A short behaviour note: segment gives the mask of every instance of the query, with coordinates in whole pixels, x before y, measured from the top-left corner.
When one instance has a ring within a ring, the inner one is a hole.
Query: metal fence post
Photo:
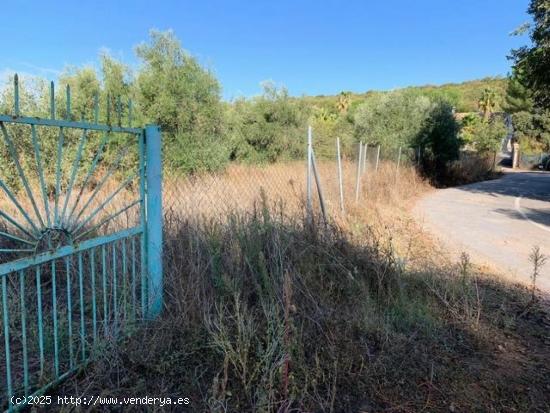
[[[359,145],[358,158],[357,168],[356,185],[356,201],[357,203],[359,199],[360,185],[361,172],[362,156],[362,152],[363,154],[362,147],[362,143],[361,141]]]
[[[146,195],[146,200],[147,220],[146,225],[147,243],[146,247],[147,259],[148,293],[148,301],[147,318],[152,319],[160,315],[163,305],[163,236],[162,193],[162,154],[161,135],[160,128],[155,125],[148,125],[145,130],[146,148],[146,182],[147,186]]]
[[[328,224],[326,211],[323,193],[320,179],[318,171],[316,166],[315,157],[313,149],[311,153],[312,167],[316,183],[320,206],[323,217],[326,226],[327,223]]]
[[[402,149],[401,145],[399,148],[398,155],[397,166],[397,170],[399,170],[401,157]]]
[[[342,168],[341,161],[340,139],[338,137],[337,140],[337,153],[338,171],[339,187],[340,203],[341,213],[345,213],[344,203],[343,184]]]
[[[380,143],[378,146],[376,160],[376,165],[375,170],[377,173],[379,165],[380,152],[381,148]]]
[[[362,174],[364,174],[366,172],[368,164],[367,160],[368,152],[368,143],[365,143],[364,148],[363,163]]]
[[[307,180],[306,184],[307,198],[306,204],[308,219],[312,218],[312,178],[311,174],[312,170],[312,128],[310,125],[308,128],[307,157]]]

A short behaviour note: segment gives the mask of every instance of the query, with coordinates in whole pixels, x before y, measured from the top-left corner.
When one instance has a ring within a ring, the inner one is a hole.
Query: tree
[[[92,67],[74,68],[67,68],[64,73],[60,76],[56,104],[59,115],[64,118],[67,117],[65,101],[66,97],[65,92],[66,86],[70,86],[71,92],[71,113],[73,118],[80,120],[81,118],[90,119],[94,111],[94,97],[100,93],[100,82],[96,72]]]
[[[507,133],[507,129],[502,119],[497,116],[493,116],[491,119],[487,120],[476,115],[465,118],[463,121],[463,126],[461,132],[461,136],[465,142],[482,155],[486,155],[498,151],[501,146],[503,140]]]
[[[249,100],[241,99],[235,101],[229,111],[230,115],[228,133],[231,144],[231,159],[261,162],[274,162],[283,158],[295,158],[303,156],[305,145],[305,134],[309,113],[302,102],[290,97],[286,88],[277,86],[270,82],[266,82],[262,84],[264,90],[262,95]]]
[[[458,159],[460,146],[460,141],[458,138],[459,126],[455,119],[452,104],[440,99],[432,102],[431,108],[429,112],[423,128],[412,143],[412,146],[421,147],[424,152],[424,159],[432,159],[436,169],[432,173],[436,178],[442,176],[446,171],[446,167],[448,162]]]
[[[423,147],[423,161],[433,163],[433,174],[436,178],[444,174],[446,165],[449,161],[457,159],[460,145],[457,134],[458,126],[454,118],[452,106],[446,101],[439,99],[433,99],[415,93],[400,91],[374,95],[358,108],[355,115],[356,130],[358,137],[370,143],[379,144],[387,148],[410,147]]]
[[[137,55],[143,62],[143,66],[137,78],[139,107],[146,121],[157,123],[162,127],[165,139],[165,158],[173,167],[188,171],[219,168],[227,161],[228,153],[223,141],[223,110],[220,100],[220,85],[212,74],[200,66],[196,59],[183,50],[178,40],[172,32],[150,31],[150,43],[143,43],[136,48]]]
[[[523,111],[529,112],[533,110],[532,92],[524,85],[524,80],[518,70],[514,70],[513,75],[509,77],[507,89],[507,93],[505,97],[505,101],[504,110],[508,113],[515,113]]]
[[[488,121],[490,116],[495,111],[497,104],[497,100],[496,102],[497,97],[496,92],[490,88],[486,88],[483,92],[478,102],[478,106],[480,110],[483,114],[484,120]]]
[[[550,151],[550,110],[545,110],[538,109],[531,112],[522,111],[513,114],[513,122],[516,136],[525,151]]]
[[[409,145],[415,140],[422,130],[432,108],[432,103],[429,98],[406,92],[398,91],[370,96],[365,102],[358,107],[355,113],[354,120],[356,127],[356,136],[367,143],[378,144],[388,148],[396,148]]]
[[[514,60],[516,69],[520,69],[525,80],[525,84],[533,93],[535,104],[542,109],[550,109],[550,4],[549,0],[532,0],[527,12],[532,15],[534,21],[532,26],[528,27],[532,45],[522,47],[512,51],[511,58]]]

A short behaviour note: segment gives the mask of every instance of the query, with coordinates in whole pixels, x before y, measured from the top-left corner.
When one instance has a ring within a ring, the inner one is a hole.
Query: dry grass
[[[345,168],[346,216],[339,214],[336,180],[330,177],[334,165],[319,164],[323,187],[333,219],[326,227],[318,215],[311,225],[302,215],[304,166],[297,164],[262,168],[235,166],[226,175],[175,181],[168,179],[165,188],[168,199],[178,199],[169,207],[165,231],[166,304],[162,318],[110,350],[85,373],[57,390],[61,394],[191,396],[191,411],[226,412],[284,412],[299,411],[356,412],[483,411],[549,411],[547,349],[544,341],[547,315],[541,307],[531,310],[528,317],[521,315],[530,292],[498,283],[475,269],[464,255],[460,263],[451,263],[406,214],[415,197],[431,188],[407,167],[396,177],[394,164],[386,164],[377,175],[368,173],[359,203],[354,201],[354,167],[349,163]]]
[[[253,210],[255,204],[265,196],[271,206],[283,205],[286,215],[302,214],[305,206],[306,166],[304,162],[293,162],[263,166],[233,165],[221,174],[207,174],[195,176],[166,176],[164,182],[164,207],[168,217],[174,216],[188,220],[201,219],[219,219],[233,212],[245,212]],[[385,161],[380,163],[378,170],[369,164],[366,171],[361,175],[359,197],[356,201],[357,165],[352,162],[342,162],[342,174],[344,205],[345,211],[356,211],[383,204],[404,204],[411,199],[429,189],[429,185],[417,174],[414,168],[401,166],[398,171],[396,163]],[[341,220],[346,214],[341,214],[337,163],[330,161],[318,162],[321,188],[329,217]],[[316,211],[320,211],[318,193],[314,182],[313,204]]]
[[[315,197],[315,219],[311,223],[304,215],[305,164],[299,162],[261,167],[233,165],[224,174],[187,177],[167,176],[164,183],[165,221],[165,308],[161,318],[119,342],[104,342],[101,356],[84,372],[65,383],[55,391],[61,395],[89,395],[191,397],[190,411],[225,412],[276,412],[321,411],[331,412],[510,411],[547,411],[550,407],[547,332],[548,315],[538,302],[524,312],[531,292],[497,282],[477,270],[465,255],[459,263],[449,262],[441,248],[419,229],[408,212],[416,198],[432,188],[411,168],[383,162],[377,172],[370,166],[362,179],[359,201],[355,200],[356,171],[354,163],[343,163],[345,214],[340,211],[336,164],[322,161],[318,166],[330,221],[325,226]]]

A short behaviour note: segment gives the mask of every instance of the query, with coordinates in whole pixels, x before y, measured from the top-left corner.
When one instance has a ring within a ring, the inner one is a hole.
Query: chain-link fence
[[[165,167],[163,189],[163,203],[166,224],[183,219],[187,221],[224,220],[234,212],[250,212],[266,206],[270,208],[276,207],[287,215],[302,215],[306,213],[308,205],[308,163],[307,159],[269,164],[253,164],[232,163],[222,171],[196,174],[179,174]],[[313,161],[315,165],[315,171],[311,170],[309,176],[311,180],[311,209],[321,212],[324,208],[327,218],[346,211],[346,207],[362,202],[367,198],[378,198],[390,192],[393,186],[398,184],[400,174],[406,173],[420,160],[421,152],[412,148],[384,148],[374,145],[358,144],[353,159],[339,158],[335,139],[335,156],[331,158],[315,159],[315,141],[312,145]]]

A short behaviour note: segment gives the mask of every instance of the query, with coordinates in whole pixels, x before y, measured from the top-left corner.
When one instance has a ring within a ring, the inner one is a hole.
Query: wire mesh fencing
[[[313,211],[324,212],[326,219],[346,212],[346,206],[360,203],[368,197],[380,197],[398,184],[400,175],[419,161],[420,152],[413,148],[383,148],[373,145],[358,144],[354,158],[339,157],[337,149],[338,140],[334,139],[335,150],[333,157],[315,158],[315,142],[312,143],[312,163],[308,162],[308,155],[302,160],[279,162],[268,164],[255,164],[231,163],[221,171],[191,174],[178,173],[165,167],[163,189],[163,202],[165,225],[182,220],[195,222],[216,221],[225,220],[234,213],[248,213],[261,208],[275,208],[286,215],[305,216],[309,203]]]

